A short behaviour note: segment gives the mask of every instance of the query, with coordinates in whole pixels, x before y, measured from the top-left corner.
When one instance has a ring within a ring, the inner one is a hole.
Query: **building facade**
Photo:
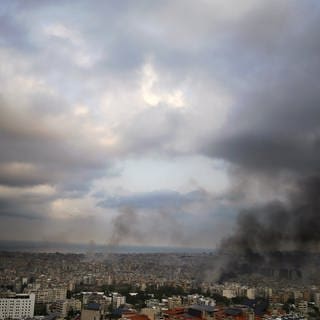
[[[0,319],[17,319],[28,318],[33,317],[34,313],[35,298],[35,294],[11,294],[7,296],[0,298]]]

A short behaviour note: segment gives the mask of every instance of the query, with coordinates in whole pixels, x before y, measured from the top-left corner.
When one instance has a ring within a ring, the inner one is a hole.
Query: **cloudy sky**
[[[301,177],[317,174],[320,166],[320,5],[319,1],[204,1],[19,1],[9,0],[0,2],[0,236],[2,240],[27,240],[132,244],[202,247],[215,247],[221,239],[232,232],[237,214],[244,208],[260,205],[272,201],[284,202]]]

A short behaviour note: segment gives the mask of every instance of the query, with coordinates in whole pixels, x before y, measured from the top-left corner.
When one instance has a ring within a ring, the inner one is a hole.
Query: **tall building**
[[[255,288],[249,288],[248,287],[247,292],[246,294],[248,299],[254,300],[256,295],[256,291]]]
[[[316,292],[314,295],[315,306],[316,305],[318,307],[320,307],[320,292]]]
[[[31,293],[32,294],[14,294],[14,293],[0,298],[0,319],[18,319],[30,317],[33,317],[34,313],[35,298],[35,294]]]

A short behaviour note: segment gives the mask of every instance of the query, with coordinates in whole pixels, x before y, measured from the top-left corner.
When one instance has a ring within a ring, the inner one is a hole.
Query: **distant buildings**
[[[29,318],[33,317],[34,313],[35,299],[35,294],[19,294],[11,293],[11,294],[4,296],[0,298],[0,319],[14,319]]]
[[[231,307],[215,307],[207,305],[193,305],[186,308],[177,308],[169,310],[163,312],[164,319],[167,320],[224,320],[228,319],[233,320],[255,320],[255,315],[252,309],[247,306],[241,305],[235,305]]]
[[[37,315],[59,317],[59,320],[66,319],[80,320],[80,312],[82,320],[104,320],[112,316],[122,317],[123,320],[199,320],[252,319],[271,319],[275,317],[282,319],[289,315],[295,315],[295,319],[305,319],[311,315],[320,320],[320,275],[311,284],[275,279],[265,276],[254,277],[244,276],[239,282],[235,280],[222,283],[217,283],[208,279],[202,281],[201,277],[195,279],[200,266],[208,259],[208,255],[176,254],[120,254],[107,261],[97,260],[88,261],[81,255],[68,254],[64,255],[60,254],[10,253],[0,252],[0,299],[3,291],[0,306],[0,320],[5,318],[20,319],[32,317],[34,308]],[[28,302],[33,295],[33,305]],[[12,292],[24,292],[23,296]],[[4,298],[12,300],[4,302]],[[41,320],[57,320],[52,318]]]

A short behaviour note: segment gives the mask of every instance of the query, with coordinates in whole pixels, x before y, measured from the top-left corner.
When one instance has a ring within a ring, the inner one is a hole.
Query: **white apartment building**
[[[64,300],[58,301],[55,303],[55,305],[57,312],[59,312],[61,317],[65,317],[67,316],[69,311],[72,310],[75,312],[80,312],[81,310],[81,301],[76,299],[68,299]]]
[[[306,314],[308,313],[308,302],[306,301],[302,300],[298,302],[298,309],[301,313]]]
[[[20,319],[24,318],[33,317],[34,313],[35,299],[35,294],[31,293],[32,294],[11,294],[7,296],[0,298],[0,319]]]
[[[236,293],[234,289],[224,289],[222,293],[223,296],[229,299],[236,297]]]
[[[35,299],[36,303],[42,303],[44,304],[49,303],[53,303],[57,301],[64,300],[66,299],[67,289],[65,288],[46,288],[48,289],[29,290],[28,294],[29,293],[34,293],[35,295]]]
[[[126,297],[121,295],[117,293],[112,293],[113,305],[114,308],[118,308],[122,305],[126,303]]]
[[[314,295],[315,306],[316,305],[318,307],[320,307],[320,292],[316,292]]]
[[[256,296],[256,292],[255,288],[248,288],[246,294],[248,299],[254,300]]]

